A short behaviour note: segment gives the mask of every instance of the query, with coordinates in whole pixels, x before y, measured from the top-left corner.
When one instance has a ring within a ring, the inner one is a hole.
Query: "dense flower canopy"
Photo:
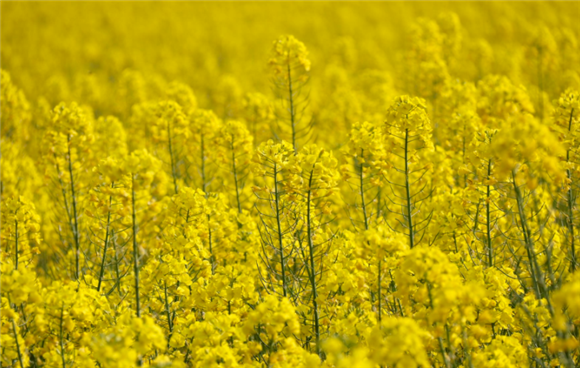
[[[580,37],[578,4],[559,2],[395,3],[1,2],[1,117],[0,346],[2,367],[444,367],[580,367],[580,217],[578,199],[580,180]]]

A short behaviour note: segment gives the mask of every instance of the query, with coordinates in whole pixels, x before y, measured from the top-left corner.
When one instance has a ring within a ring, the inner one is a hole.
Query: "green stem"
[[[568,210],[568,226],[570,235],[571,257],[571,264],[570,266],[571,272],[574,272],[576,267],[575,242],[574,229],[573,216],[573,212],[574,202],[572,190],[572,174],[570,169],[568,167],[567,172],[567,178],[569,182],[569,187],[567,192]],[[574,108],[572,108],[570,114],[568,131],[571,132],[573,118]],[[567,151],[567,164],[570,160],[570,148]]]
[[[23,365],[22,357],[19,344],[17,331],[16,330],[16,326],[13,318],[12,320],[12,324],[14,335],[16,346],[18,358],[20,365],[21,368],[24,368],[24,363]]]
[[[109,231],[111,214],[110,207],[111,209],[112,200],[112,196],[110,196],[109,199],[109,208],[107,218],[106,231],[104,245],[103,256],[99,275],[99,279],[97,289],[97,291],[100,291],[103,277],[104,273],[104,269],[106,257],[106,253],[108,248],[109,238]],[[113,187],[114,183],[113,184],[112,182],[111,187]]]
[[[75,243],[75,276],[77,280],[80,278],[80,243],[78,226],[78,222],[77,207],[75,189],[73,171],[72,163],[71,146],[71,137],[69,134],[68,139],[68,156],[67,154],[70,181],[72,200],[73,217],[74,223],[74,228],[73,235]]]
[[[310,257],[310,279],[312,290],[312,297],[314,320],[314,324],[316,340],[316,350],[318,355],[321,356],[320,345],[320,334],[319,321],[317,297],[317,288],[315,267],[314,260],[314,251],[313,236],[311,218],[311,201],[313,173],[314,168],[310,173],[310,174],[307,198],[307,230],[308,242]]]
[[[361,149],[361,161],[359,173],[361,205],[363,211],[365,230],[369,230],[369,225],[368,221],[364,191],[364,171],[363,173],[364,165],[363,161],[364,159],[364,149]],[[378,262],[378,287],[377,294],[378,305],[377,310],[378,316],[378,320],[380,323],[382,316],[382,296],[381,273],[381,260],[379,257]]]
[[[15,220],[15,270],[18,270],[19,258],[19,251],[18,246],[19,241],[18,224],[18,220]]]
[[[213,243],[211,225],[211,219],[210,215],[207,215],[208,231],[208,238],[210,255],[210,259],[212,275],[214,274],[215,270],[215,258],[214,256],[212,246],[213,248]]]
[[[404,149],[405,171],[405,184],[406,192],[407,210],[407,214],[409,233],[410,248],[412,249],[414,246],[414,235],[412,221],[412,211],[411,204],[410,185],[409,178],[410,174],[409,172],[408,149],[408,139],[409,133],[407,128],[405,131],[405,145]]]
[[[526,218],[525,217],[521,194],[519,188],[516,183],[515,172],[512,172],[513,184],[516,197],[516,201],[518,209],[518,213],[525,244],[526,244],[526,250],[528,257],[530,265],[530,272],[535,292],[537,299],[541,299],[541,292],[539,286],[539,275],[536,271],[535,252],[532,240],[531,239],[531,233],[528,227]]]
[[[279,247],[282,278],[283,294],[286,298],[287,294],[287,284],[285,272],[285,261],[284,257],[283,236],[281,224],[279,203],[280,201],[280,194],[278,190],[278,172],[277,165],[275,162],[274,167],[274,184],[275,196],[276,216],[278,235]]]
[[[74,237],[75,231],[74,224],[73,222],[67,197],[65,185],[62,179],[61,173],[62,174],[64,173],[60,170],[60,166],[56,163],[55,166],[57,172],[57,176],[63,198],[64,205],[68,221],[68,225],[70,226],[71,232]],[[56,155],[54,155],[55,162],[58,162],[57,161]]]
[[[136,212],[135,209],[135,191],[134,174],[132,173],[132,216],[133,248],[133,252],[135,281],[136,303],[136,309],[137,317],[141,317],[140,306],[139,281],[138,246],[136,237],[137,235]]]
[[[367,229],[368,231],[369,227],[367,216],[366,205],[364,193],[364,174],[363,172],[364,166],[363,162],[364,158],[364,149],[361,149],[361,160],[359,176],[360,184],[360,188],[361,204],[363,212],[365,227],[366,231]]]
[[[438,336],[438,342],[441,354],[446,368],[450,368],[450,363],[445,353],[445,351],[442,338]],[[431,310],[434,310],[434,307],[432,295],[432,288],[431,284],[428,280],[427,283],[427,287],[429,299]]]
[[[168,322],[169,334],[167,344],[167,349],[169,349],[170,345],[170,340],[172,336],[173,331],[173,327],[168,299],[167,288],[166,282],[164,280],[164,292],[165,306],[166,314]]]

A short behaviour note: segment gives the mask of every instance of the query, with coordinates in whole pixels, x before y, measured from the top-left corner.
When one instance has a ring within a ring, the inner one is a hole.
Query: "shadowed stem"
[[[365,230],[369,230],[369,225],[368,221],[364,191],[364,162],[364,149],[361,149],[361,161],[359,173],[359,182],[360,188],[361,206],[363,211]],[[380,322],[382,318],[382,287],[381,282],[382,278],[381,271],[381,259],[379,256],[378,263],[378,287],[377,294],[378,305],[377,309],[378,317],[378,321]]]
[[[104,245],[103,256],[99,275],[99,279],[97,289],[97,291],[100,291],[103,277],[104,273],[104,269],[109,240],[109,235],[110,231],[109,231],[111,215],[111,211],[110,210],[112,202],[112,196],[110,196],[109,199],[109,208],[107,218],[106,231]],[[112,182],[111,187],[115,186]]]
[[[68,139],[68,153],[67,157],[70,180],[71,193],[73,216],[73,234],[75,245],[75,276],[77,280],[80,278],[80,243],[78,225],[77,205],[72,164],[71,145],[71,137],[69,134]]]
[[[19,243],[18,224],[18,220],[15,220],[15,270],[18,270],[19,258],[19,248],[18,250]],[[16,211],[15,214],[16,216]]]
[[[405,184],[406,194],[407,210],[407,214],[409,233],[410,248],[412,249],[414,246],[414,234],[412,220],[412,212],[411,203],[410,186],[409,177],[410,175],[409,171],[408,148],[408,144],[409,132],[407,128],[405,131],[405,145],[404,149],[405,171]]]
[[[164,282],[164,298],[166,314],[168,322],[169,334],[167,341],[167,348],[169,349],[170,345],[170,341],[173,333],[173,324],[172,320],[171,315],[168,299],[167,289],[167,285],[165,281]]]
[[[571,263],[570,268],[571,272],[574,272],[576,268],[575,241],[574,231],[573,214],[574,200],[572,190],[572,174],[570,168],[567,168],[568,189],[567,193],[568,211],[568,225],[570,236],[571,258]],[[572,127],[572,123],[574,111],[574,107],[571,110],[568,127],[568,131],[570,134]],[[570,149],[567,150],[567,163],[571,162],[570,161]]]
[[[314,323],[316,342],[316,351],[319,356],[321,356],[320,343],[320,333],[317,294],[317,286],[314,261],[314,250],[311,216],[311,204],[312,184],[314,169],[314,167],[310,173],[308,194],[307,195],[307,230],[309,253],[310,257],[309,258],[311,272],[309,274],[312,290],[312,298],[314,319]]]
[[[19,344],[18,337],[15,323],[13,318],[12,320],[12,324],[17,353],[19,362],[21,368],[24,368],[22,357]]]
[[[285,272],[285,264],[283,242],[283,237],[281,224],[279,203],[280,201],[280,194],[278,188],[278,172],[277,165],[278,164],[274,163],[274,186],[275,194],[276,216],[279,247],[282,279],[283,291],[284,298],[287,296],[287,284]]]
[[[522,202],[523,200],[518,186],[516,183],[515,172],[512,172],[513,183],[516,199],[521,228],[522,233],[524,237],[524,242],[526,245],[526,250],[529,261],[530,272],[532,281],[537,299],[541,299],[541,293],[538,281],[539,281],[539,267],[536,271],[537,262],[536,264],[536,256],[531,235],[524,212],[524,206]]]
[[[488,258],[488,267],[493,267],[493,250],[491,236],[491,227],[490,212],[491,200],[490,196],[491,192],[489,181],[491,177],[491,171],[492,161],[490,158],[488,162],[487,178],[488,182],[487,186],[486,199],[486,222],[487,236]]]
[[[139,283],[139,275],[138,252],[138,248],[136,236],[137,234],[136,216],[135,205],[135,192],[134,173],[131,174],[132,178],[132,218],[133,246],[134,272],[135,276],[136,310],[137,317],[141,317],[140,306]]]

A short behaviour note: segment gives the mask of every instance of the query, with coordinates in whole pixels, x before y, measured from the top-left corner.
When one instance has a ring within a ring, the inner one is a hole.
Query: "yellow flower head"
[[[280,37],[274,42],[272,50],[272,55],[270,59],[269,64],[276,77],[286,80],[290,80],[296,76],[302,80],[307,79],[309,70],[310,72],[311,63],[308,57],[308,52],[304,44],[293,36],[289,35],[285,35]],[[294,72],[294,76],[290,75]]]

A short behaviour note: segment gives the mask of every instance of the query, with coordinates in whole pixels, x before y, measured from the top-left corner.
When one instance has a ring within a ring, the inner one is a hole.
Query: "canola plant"
[[[287,3],[1,2],[1,367],[474,367],[580,367],[580,97],[580,6],[575,2],[379,3]]]

